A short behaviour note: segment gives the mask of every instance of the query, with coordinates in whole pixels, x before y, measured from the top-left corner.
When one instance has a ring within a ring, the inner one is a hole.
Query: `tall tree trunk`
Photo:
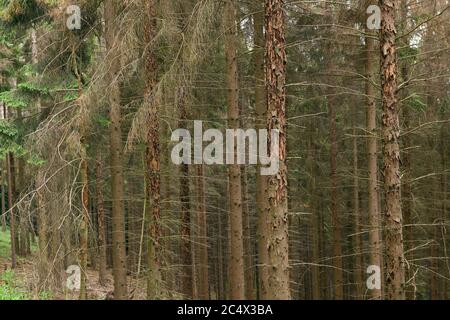
[[[404,223],[403,230],[404,234],[405,260],[410,262],[414,257],[413,250],[413,199],[411,179],[412,179],[412,165],[411,148],[412,146],[410,133],[403,136],[403,149],[405,150],[402,156],[403,158],[402,162],[404,167],[404,175],[402,189],[402,198]],[[405,289],[406,300],[415,300],[415,272],[411,264],[407,263],[407,268],[405,271],[405,279],[408,285]],[[404,124],[404,130],[408,131],[410,128],[410,107],[407,102],[409,94],[408,86],[403,88],[402,96],[405,102],[402,107],[402,113]],[[400,9],[401,17],[402,31],[407,32],[408,28],[407,26],[408,4],[406,0],[402,0]],[[404,61],[401,66],[401,71],[402,81],[406,83],[409,79],[409,61]],[[409,36],[405,36],[401,38],[401,45],[406,51],[409,47]]]
[[[442,295],[441,299],[448,300],[448,289],[450,282],[450,261],[448,253],[449,246],[448,245],[450,242],[448,236],[448,232],[445,228],[445,220],[448,216],[448,178],[446,174],[442,174],[440,183],[441,191],[441,208],[440,212],[441,228],[441,234],[443,246],[443,255],[444,259],[441,263],[441,268],[442,272],[448,278],[443,280],[442,291]],[[441,167],[443,173],[448,167],[448,137],[449,127],[448,123],[443,123],[440,131],[439,144]],[[445,110],[442,109],[441,119],[445,119]]]
[[[95,184],[96,190],[97,205],[98,235],[99,259],[99,284],[103,286],[106,284],[107,260],[107,252],[106,233],[106,229],[105,212],[103,194],[101,185],[102,173],[102,167],[101,158],[99,154],[96,163],[96,179]]]
[[[39,281],[38,288],[42,290],[46,288],[46,280],[48,269],[48,244],[47,227],[48,223],[46,215],[45,201],[43,189],[45,188],[45,178],[44,174],[42,170],[38,170],[35,181],[36,185],[37,210],[38,214],[38,249],[39,247],[38,273]]]
[[[86,282],[87,278],[88,246],[88,229],[90,217],[89,216],[89,196],[88,189],[89,185],[88,176],[88,166],[86,156],[86,151],[84,147],[81,163],[81,176],[82,192],[81,196],[82,202],[82,217],[80,225],[80,258],[79,256],[80,262],[81,275],[80,288],[80,300],[87,300]]]
[[[361,231],[361,214],[359,198],[360,193],[359,188],[359,180],[358,157],[358,144],[356,128],[357,122],[357,109],[356,104],[352,107],[353,146],[353,205],[354,237],[353,242],[355,255],[354,264],[354,276],[356,299],[362,299],[364,287],[363,272],[363,255]]]
[[[317,206],[316,173],[316,152],[315,135],[316,121],[313,121],[310,127],[309,152],[309,174],[310,176],[309,187],[311,195],[310,200],[311,219],[312,247],[311,260],[313,264],[311,267],[312,287],[312,300],[318,300],[321,298],[320,285],[320,269],[318,265],[320,260],[320,230],[321,226],[320,221],[320,211]]]
[[[156,15],[156,4],[154,0],[144,0],[145,21],[144,26],[144,33],[145,45],[147,50],[145,57],[146,82],[144,100],[145,105],[148,110],[147,129],[147,140],[146,159],[148,179],[147,186],[147,191],[150,203],[147,220],[148,226],[148,248],[147,265],[148,269],[147,286],[147,299],[159,299],[161,295],[161,214],[161,193],[160,160],[159,113],[159,109],[157,95],[154,91],[157,79],[157,71],[156,58],[151,48],[157,32]]]
[[[342,224],[339,212],[338,193],[338,187],[337,164],[338,148],[336,122],[336,112],[333,98],[330,96],[335,93],[331,93],[327,103],[330,117],[330,141],[331,145],[330,156],[330,162],[331,194],[331,215],[333,230],[333,274],[334,300],[342,300],[344,293],[343,287],[344,285],[343,281],[342,240]]]
[[[342,249],[342,239],[343,225],[339,207],[338,172],[337,174],[338,152],[338,143],[336,117],[336,105],[335,92],[333,75],[330,73],[328,83],[327,96],[326,100],[329,114],[330,125],[329,129],[330,149],[330,203],[332,231],[333,279],[333,291],[335,300],[342,300],[344,297],[343,258]],[[336,54],[331,40],[326,44],[327,62],[327,71],[331,73],[334,66],[334,57]],[[335,13],[331,9],[329,14],[332,18]]]
[[[123,200],[124,190],[122,155],[123,150],[122,141],[120,98],[120,89],[118,80],[120,64],[118,48],[118,44],[116,40],[118,33],[115,20],[118,14],[118,4],[112,0],[107,0],[104,5],[105,15],[105,39],[110,58],[109,74],[108,74],[110,115],[110,143],[111,179],[112,213],[111,221],[112,239],[112,253],[113,267],[114,289],[114,299],[120,300],[127,299],[126,251],[125,236],[125,217]]]
[[[15,220],[15,215],[14,213],[15,209],[13,208],[15,199],[15,177],[14,158],[12,153],[9,153],[7,156],[8,186],[8,205],[10,212],[10,227],[11,249],[11,267],[13,270],[16,266],[16,245],[17,237],[16,239]]]
[[[365,39],[366,43],[366,74],[367,80],[366,84],[367,110],[367,131],[369,136],[367,140],[368,168],[368,213],[369,235],[369,264],[381,267],[380,224],[380,216],[378,204],[378,180],[377,157],[377,136],[376,113],[375,90],[374,86],[375,76],[374,60],[375,46],[374,33],[366,30],[368,34]],[[381,288],[379,289],[373,289],[369,291],[370,299],[381,299]]]
[[[248,182],[247,173],[247,168],[244,166],[241,167],[242,190],[243,212],[243,235],[244,239],[245,261],[245,269],[244,267],[245,280],[246,300],[255,300],[254,279],[254,273],[253,252],[251,228],[251,215],[250,211],[248,194],[249,194]]]
[[[10,227],[11,249],[11,267],[14,269],[16,266],[16,247],[15,220],[14,211],[13,207],[15,199],[15,177],[14,158],[12,153],[8,153],[6,156],[7,180],[8,182],[8,207],[10,211]],[[3,113],[6,120],[8,117],[8,109],[5,103],[3,106]]]
[[[217,241],[217,247],[218,279],[218,296],[219,300],[224,300],[225,298],[224,278],[223,257],[222,228],[222,218],[220,213],[219,211],[218,218],[218,229],[217,238],[216,243]],[[220,208],[219,204],[217,207]]]
[[[229,269],[230,291],[230,298],[234,300],[241,300],[245,298],[244,259],[242,216],[242,200],[241,177],[239,165],[235,164],[230,164],[228,170],[229,196],[230,222],[230,248]],[[237,60],[236,56],[237,44],[236,34],[237,30],[236,21],[236,10],[234,2],[231,0],[226,1],[225,24],[226,42],[225,46],[227,66],[227,83],[228,91],[227,95],[228,105],[228,127],[231,129],[237,129],[239,125],[238,86]],[[236,144],[234,144],[234,156],[237,151]]]
[[[388,300],[405,299],[405,278],[403,244],[401,198],[400,159],[399,142],[400,132],[398,103],[396,95],[397,83],[396,31],[395,19],[396,2],[392,0],[380,0],[381,16],[380,44],[381,58],[382,111],[383,161],[384,165],[383,170],[384,182],[385,204],[384,224],[386,229],[385,241],[386,245],[386,294]]]
[[[191,215],[190,194],[189,165],[183,163],[180,167],[180,188],[179,194],[181,206],[181,258],[182,272],[181,285],[183,294],[188,298],[193,296],[193,285],[192,278],[193,274],[192,265],[192,253],[191,230]],[[180,118],[179,123],[179,128],[186,128],[187,124],[186,95],[185,87],[178,87],[177,100],[179,114]]]
[[[0,191],[1,211],[2,231],[6,232],[7,229],[6,218],[6,175],[5,171],[3,167],[1,167],[2,173],[1,171],[0,184]],[[0,166],[4,165],[1,162]]]
[[[87,292],[86,288],[87,276],[88,254],[89,238],[88,229],[90,220],[89,205],[89,174],[87,152],[86,129],[86,124],[81,120],[79,131],[80,133],[81,157],[80,172],[82,189],[81,193],[82,215],[79,230],[80,252],[79,259],[81,272],[79,300],[87,300]],[[82,96],[81,70],[79,70],[76,58],[76,49],[74,44],[72,51],[73,63],[73,67],[77,76],[78,86],[78,97]],[[85,105],[81,104],[80,106],[82,115],[88,112],[87,111]]]
[[[197,222],[198,228],[198,257],[199,255],[198,264],[198,299],[205,300],[209,298],[209,283],[208,260],[208,245],[207,224],[206,207],[205,190],[204,169],[203,165],[197,165],[197,210],[198,218]]]
[[[264,2],[260,0],[255,1],[253,18],[254,22],[254,48],[255,78],[255,100],[256,122],[256,128],[260,130],[265,128],[267,119],[267,99],[265,89],[264,56]],[[268,299],[269,288],[268,285],[268,265],[267,238],[267,211],[268,206],[266,194],[267,194],[267,181],[266,176],[261,175],[261,167],[259,162],[256,169],[256,201],[258,224],[257,222],[258,238],[258,291],[260,299]]]
[[[22,256],[26,256],[30,251],[28,238],[29,239],[28,217],[28,213],[24,210],[18,210],[19,214],[18,216],[19,220],[18,227],[18,231],[19,241],[17,250],[18,254]],[[25,164],[24,157],[18,157],[17,162],[17,174],[18,178],[17,180],[18,190],[19,190],[18,194],[25,189]],[[23,125],[23,120],[22,111],[19,107],[16,112],[17,112],[17,121],[20,127],[24,126]],[[15,79],[13,83],[16,83]],[[16,86],[16,84],[13,85]]]
[[[272,299],[290,299],[288,247],[288,223],[287,190],[286,146],[286,95],[285,91],[286,73],[286,52],[285,48],[283,0],[266,0],[265,10],[266,22],[266,41],[265,45],[266,55],[266,83],[268,108],[267,112],[268,116],[267,126],[270,146],[272,130],[279,130],[279,152],[272,150],[279,159],[279,173],[268,177],[267,196],[269,207],[267,219],[268,229],[267,245],[269,265],[269,275],[268,282],[270,290],[268,297]]]

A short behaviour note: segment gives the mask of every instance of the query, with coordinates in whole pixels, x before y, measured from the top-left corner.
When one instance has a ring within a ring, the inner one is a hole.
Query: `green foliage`
[[[0,231],[0,256],[1,258],[5,258],[9,257],[10,253],[10,237],[9,230],[8,230],[5,232],[4,233],[1,229]]]
[[[53,293],[50,291],[41,291],[39,294],[39,300],[52,300],[53,298]]]
[[[0,140],[2,137],[10,139],[14,139],[18,134],[18,130],[17,130],[16,126],[9,122],[5,120],[0,120]]]
[[[426,103],[423,102],[421,97],[415,93],[413,93],[409,101],[409,105],[416,110],[421,112],[425,111],[426,107],[427,107]]]
[[[44,15],[45,11],[43,1],[29,0],[2,0],[1,3],[2,10],[0,12],[0,19],[3,23],[11,25],[24,24],[28,24],[35,19]]]
[[[13,124],[5,120],[0,120],[0,158],[4,158],[5,154],[11,152],[18,155],[24,155],[24,149],[16,141],[18,137],[19,133],[17,127]]]
[[[77,99],[78,97],[78,92],[74,91],[69,91],[71,92],[67,92],[64,96],[63,100],[65,101],[63,102],[69,102]]]
[[[46,162],[43,158],[38,155],[34,153],[30,153],[28,158],[27,161],[28,164],[38,166],[44,165]]]
[[[20,283],[16,279],[15,273],[11,270],[7,270],[1,274],[0,279],[0,300],[25,300],[30,298],[27,293],[23,291],[20,287]]]
[[[110,124],[110,120],[108,118],[101,115],[97,115],[95,118],[95,122],[99,125],[103,127],[108,128]]]
[[[4,102],[6,104],[10,107],[15,108],[24,108],[28,105],[28,101],[25,97],[18,94],[17,90],[11,90],[9,91],[5,91],[1,93],[0,94],[0,101]]]
[[[25,92],[32,94],[49,94],[49,92],[50,90],[46,87],[39,86],[32,82],[26,82],[18,84],[18,88],[24,91]]]

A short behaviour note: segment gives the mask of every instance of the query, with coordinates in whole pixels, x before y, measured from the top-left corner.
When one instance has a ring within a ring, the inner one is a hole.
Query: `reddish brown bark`
[[[156,14],[156,3],[152,0],[146,0],[144,3],[144,11],[146,16],[146,20],[144,24],[144,44],[146,48],[145,59],[146,83],[144,97],[144,102],[148,112],[146,141],[147,145],[146,152],[147,186],[147,193],[150,204],[147,218],[148,248],[147,265],[148,269],[147,286],[147,299],[153,299],[160,298],[161,294],[161,197],[161,188],[160,165],[161,165],[159,127],[160,129],[159,116],[159,109],[157,96],[155,92],[155,88],[157,80],[157,69],[156,58],[152,49],[153,41],[157,33]]]
[[[381,59],[382,109],[383,167],[385,202],[385,212],[384,216],[386,252],[386,294],[388,300],[405,299],[405,293],[404,289],[405,279],[403,247],[401,196],[400,159],[399,142],[400,132],[398,103],[396,94],[397,88],[397,73],[396,36],[395,15],[397,2],[393,0],[380,0],[381,16],[380,45]]]
[[[255,1],[254,10],[254,30],[255,34],[254,38],[255,86],[256,129],[265,129],[267,118],[267,100],[265,88],[264,57],[264,5],[263,1]],[[258,220],[257,226],[258,234],[258,293],[260,299],[268,299],[268,263],[267,240],[267,205],[268,207],[266,192],[267,194],[267,181],[266,176],[261,175],[260,164],[258,164],[256,170],[256,200]]]
[[[287,61],[285,48],[283,0],[267,0],[265,5],[266,29],[266,40],[265,44],[266,56],[265,67],[268,110],[267,111],[268,119],[267,124],[268,134],[270,138],[272,130],[279,130],[279,171],[277,175],[268,176],[267,195],[269,207],[267,218],[268,231],[267,244],[269,268],[268,273],[268,283],[269,287],[268,298],[273,299],[290,299],[288,248],[288,222],[287,191],[286,144],[286,95],[285,91],[286,75],[286,65]]]

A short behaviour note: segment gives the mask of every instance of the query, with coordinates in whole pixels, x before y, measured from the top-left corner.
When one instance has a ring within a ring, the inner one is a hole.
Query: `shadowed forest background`
[[[0,0],[0,299],[448,299],[450,292],[449,120],[450,116],[450,4],[449,0],[356,0],[334,1],[245,0]],[[205,129],[278,129],[280,169],[277,175],[262,176],[259,165],[173,164],[170,153],[178,141],[171,141],[171,133],[179,127],[193,131],[194,120],[201,120]],[[369,28],[379,8],[382,21],[377,28]],[[75,18],[79,7],[81,28],[70,28]],[[74,290],[67,281],[78,277],[81,283]]]

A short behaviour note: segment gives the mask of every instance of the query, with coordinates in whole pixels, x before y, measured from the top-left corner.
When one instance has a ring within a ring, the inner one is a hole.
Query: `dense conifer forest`
[[[446,0],[81,0],[0,0],[0,300],[111,300],[447,300],[450,294],[450,2]]]

